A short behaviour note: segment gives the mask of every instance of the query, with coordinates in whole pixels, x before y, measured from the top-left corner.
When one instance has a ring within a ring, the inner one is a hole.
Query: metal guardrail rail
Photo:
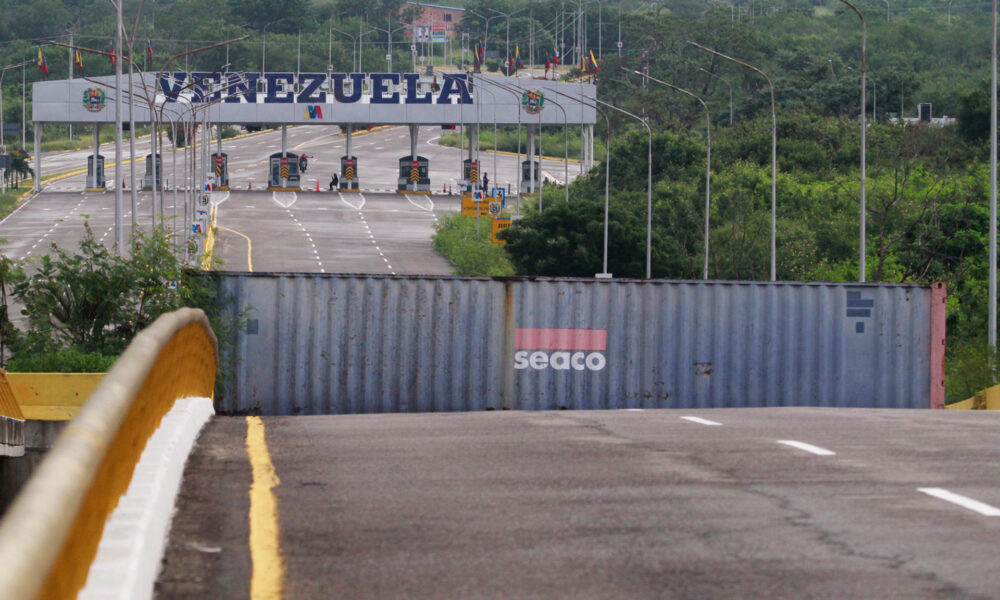
[[[24,415],[12,391],[4,371],[0,370],[0,456],[24,456]]]
[[[191,396],[212,397],[218,361],[217,341],[202,310],[182,309],[159,317],[152,325],[138,334],[95,390],[74,420],[70,423],[8,511],[0,525],[0,597],[6,600],[73,599],[84,585],[106,521],[127,488],[146,443],[176,399]]]

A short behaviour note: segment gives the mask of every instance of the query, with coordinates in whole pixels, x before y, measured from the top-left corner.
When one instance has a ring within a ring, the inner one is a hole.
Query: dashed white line
[[[837,454],[830,450],[806,443],[793,440],[778,440],[778,443],[799,449],[820,456],[831,456]]]
[[[918,491],[926,494],[957,505],[985,516],[992,517],[1000,516],[1000,508],[995,507],[973,499],[950,491],[942,488],[918,488]]]
[[[686,420],[690,422],[696,423],[708,426],[721,426],[722,423],[698,417],[692,416],[684,416],[680,419]]]

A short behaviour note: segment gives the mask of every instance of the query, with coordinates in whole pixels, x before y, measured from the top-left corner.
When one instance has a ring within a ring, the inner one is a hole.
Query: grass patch
[[[496,150],[514,153],[519,152],[523,155],[528,153],[527,131],[521,131],[519,150],[517,127],[498,127],[496,138]],[[561,158],[566,154],[567,140],[560,128],[556,130],[546,131],[541,139],[541,147],[547,157]],[[579,127],[570,127],[568,133],[568,156],[571,160],[580,158],[580,148],[581,144]],[[494,149],[494,135],[493,128],[484,125],[480,130],[479,147],[481,151]],[[463,143],[461,134],[455,131],[442,134],[438,140],[441,145],[451,147],[460,147]],[[603,139],[594,139],[594,157],[604,157],[604,146]],[[536,136],[536,150],[539,142],[540,137]],[[467,135],[464,144],[468,146]]]
[[[464,217],[457,212],[442,219],[436,227],[436,232],[433,238],[434,249],[452,265],[457,275],[472,276],[511,276],[515,274],[515,269],[508,256],[504,245],[491,243],[491,221],[488,217],[480,218],[479,232],[476,231],[476,219],[472,217]]]

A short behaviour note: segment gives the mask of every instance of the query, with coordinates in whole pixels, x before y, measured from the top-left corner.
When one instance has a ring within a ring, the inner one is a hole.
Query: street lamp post
[[[561,110],[564,119],[564,199],[567,204],[569,200],[568,186],[569,188],[568,175],[568,117],[564,105],[549,98],[547,100]],[[520,99],[520,95],[524,91],[519,87],[512,89],[497,82],[483,80],[484,82],[495,86],[505,90],[515,95],[515,98]]]
[[[998,57],[997,24],[998,0],[992,0],[991,9],[991,92],[990,129],[991,145],[990,168],[990,213],[989,236],[989,272],[988,341],[990,352],[990,365],[991,375],[995,377],[996,371],[997,323],[997,171],[998,149],[997,128],[998,124],[997,107],[997,65]]]
[[[506,47],[505,45],[506,52],[505,57],[510,57],[509,44],[509,34],[510,16],[527,9],[527,6],[513,11],[509,13],[504,13],[498,10],[491,8],[486,9],[498,13],[506,18],[505,34],[506,32]]]
[[[352,38],[352,69],[355,73],[358,71],[357,62],[357,52],[358,54],[357,46],[358,38],[351,34],[333,27],[331,25],[330,30],[330,42],[328,52],[328,65],[332,65],[332,32],[337,32]]]
[[[262,85],[265,86],[265,92],[267,83],[266,76],[266,61],[265,63],[266,55],[266,34],[267,28],[288,19],[284,17],[268,23],[262,28],[262,48],[261,71],[261,77]]]
[[[711,151],[711,121],[709,108],[702,98],[689,91],[633,69],[631,72],[641,75],[652,81],[668,87],[695,99],[700,102],[705,111],[706,119],[707,150],[706,163],[706,186],[704,226],[704,252],[703,279],[708,280],[710,232],[710,197]],[[623,70],[629,71],[623,67]]]
[[[861,95],[860,116],[861,124],[860,143],[861,147],[860,151],[861,169],[860,177],[859,252],[859,282],[864,283],[866,279],[866,131],[867,127],[866,116],[867,112],[866,107],[866,24],[862,13],[856,6],[847,0],[840,0],[856,12],[861,22],[862,30],[862,44],[860,61],[861,79]]]
[[[728,80],[701,67],[695,67],[699,70],[707,74],[724,82],[729,87],[729,125],[733,125],[733,117],[734,113],[733,106],[733,89],[731,84]]]
[[[586,106],[593,108],[604,117],[606,124],[606,157],[604,165],[605,171],[605,196],[604,217],[603,240],[603,251],[602,272],[594,275],[597,278],[602,279],[606,278],[609,279],[613,276],[608,271],[608,245],[609,223],[609,188],[610,166],[610,121],[605,111],[601,110],[599,106],[583,101],[582,98],[572,97],[555,90],[556,94],[572,99]]]
[[[632,113],[611,104],[595,98],[585,97],[588,99],[638,120],[647,129],[648,141],[648,154],[647,159],[648,163],[647,184],[647,223],[646,258],[646,279],[651,278],[651,227],[652,205],[651,183],[652,181],[652,153],[651,149],[652,137],[651,129],[647,120]]]
[[[765,78],[768,83],[770,92],[772,127],[772,146],[771,167],[772,173],[771,180],[771,216],[770,265],[770,281],[776,281],[776,183],[777,179],[776,144],[776,115],[773,84],[769,76],[761,70],[745,62],[711,49],[692,41],[687,42],[700,49],[753,70]]]

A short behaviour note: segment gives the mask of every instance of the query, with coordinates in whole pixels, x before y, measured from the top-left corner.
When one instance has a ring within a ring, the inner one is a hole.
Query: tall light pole
[[[485,21],[484,43],[484,52],[488,45],[488,40],[489,22],[493,19],[498,18],[503,15],[495,15],[488,17],[468,8],[466,11],[477,16]]]
[[[116,26],[114,55],[115,59],[115,204],[114,226],[116,252],[121,255],[124,245],[122,222],[123,195],[122,190],[122,116],[121,112],[122,78],[122,35],[123,29],[122,6],[123,0],[111,0],[116,9]]]
[[[768,75],[761,70],[745,62],[704,46],[692,41],[687,42],[700,49],[753,70],[765,78],[769,86],[770,92],[772,127],[772,148],[771,165],[772,169],[771,184],[771,203],[770,280],[776,281],[776,179],[777,172],[776,163],[776,114],[773,83]]]
[[[568,189],[569,185],[568,176],[568,117],[564,106],[561,103],[549,98],[544,99],[548,101],[558,108],[562,112],[564,119],[564,199],[567,204],[569,201],[569,196]],[[514,94],[516,98],[520,99],[520,95],[523,94],[523,87],[512,88],[498,82],[491,81],[483,79],[483,82],[493,85]],[[495,165],[493,170],[497,171]]]
[[[268,23],[262,28],[262,49],[261,70],[261,74],[260,78],[266,90],[267,81],[265,76],[266,70],[265,65],[266,67],[266,34],[267,28],[288,19],[284,17]]]
[[[706,119],[707,150],[706,163],[706,190],[704,215],[704,252],[703,279],[708,280],[710,232],[710,184],[711,162],[711,124],[709,108],[702,98],[689,91],[636,70],[630,72],[641,75],[654,82],[658,83],[695,99],[702,105],[705,111]],[[623,67],[623,70],[629,71]]]
[[[652,207],[651,192],[652,170],[652,153],[651,149],[652,133],[647,120],[625,110],[611,104],[595,98],[586,97],[587,99],[617,111],[640,121],[647,130],[648,138],[648,154],[647,158],[648,162],[647,185],[647,222],[646,267],[646,279],[651,279],[651,223]]]
[[[708,70],[701,67],[695,67],[700,71],[705,73],[724,82],[728,86],[729,92],[729,125],[733,125],[733,117],[734,113],[733,106],[733,89],[731,83],[726,79]]]
[[[991,373],[994,377],[996,372],[997,318],[997,169],[998,151],[997,128],[998,123],[997,110],[997,56],[998,52],[997,25],[998,0],[992,0],[991,19],[992,50],[991,57],[991,119],[990,131],[991,139],[990,184],[989,269],[989,290],[988,341],[990,349],[990,361]]]
[[[866,279],[866,131],[867,127],[866,116],[867,112],[866,107],[866,24],[862,13],[856,6],[847,0],[840,0],[856,12],[861,22],[862,30],[862,42],[860,62],[861,78],[861,92],[860,118],[861,124],[860,143],[861,147],[860,151],[861,169],[860,175],[859,254],[859,282],[864,283]]]
[[[332,32],[336,31],[351,38],[352,40],[352,71],[357,72],[358,68],[356,63],[357,61],[357,48],[356,43],[358,40],[354,35],[338,29],[331,26],[330,29],[331,33],[330,40],[330,45],[328,53],[328,65],[332,65]]]
[[[602,110],[597,104],[593,104],[583,101],[582,97],[570,96],[554,90],[553,91],[557,94],[577,102],[583,105],[593,108],[604,117],[606,124],[606,159],[604,164],[605,172],[605,198],[604,217],[603,240],[603,253],[602,272],[594,275],[597,278],[602,279],[606,278],[609,279],[613,276],[608,271],[608,244],[609,222],[609,191],[610,157],[610,121],[606,112]]]
[[[529,7],[524,7],[520,9],[515,10],[509,13],[504,13],[498,10],[491,8],[486,9],[498,13],[506,18],[505,34],[506,32],[506,43],[505,50],[506,48],[505,60],[510,56],[509,45],[509,32],[510,16],[527,9]]]
[[[387,62],[387,68],[388,72],[392,72],[392,33],[401,29],[404,27],[391,28],[391,16],[388,21],[388,29],[385,29],[369,24],[368,25],[371,29],[383,32],[385,32],[387,36],[387,52],[386,56]]]

